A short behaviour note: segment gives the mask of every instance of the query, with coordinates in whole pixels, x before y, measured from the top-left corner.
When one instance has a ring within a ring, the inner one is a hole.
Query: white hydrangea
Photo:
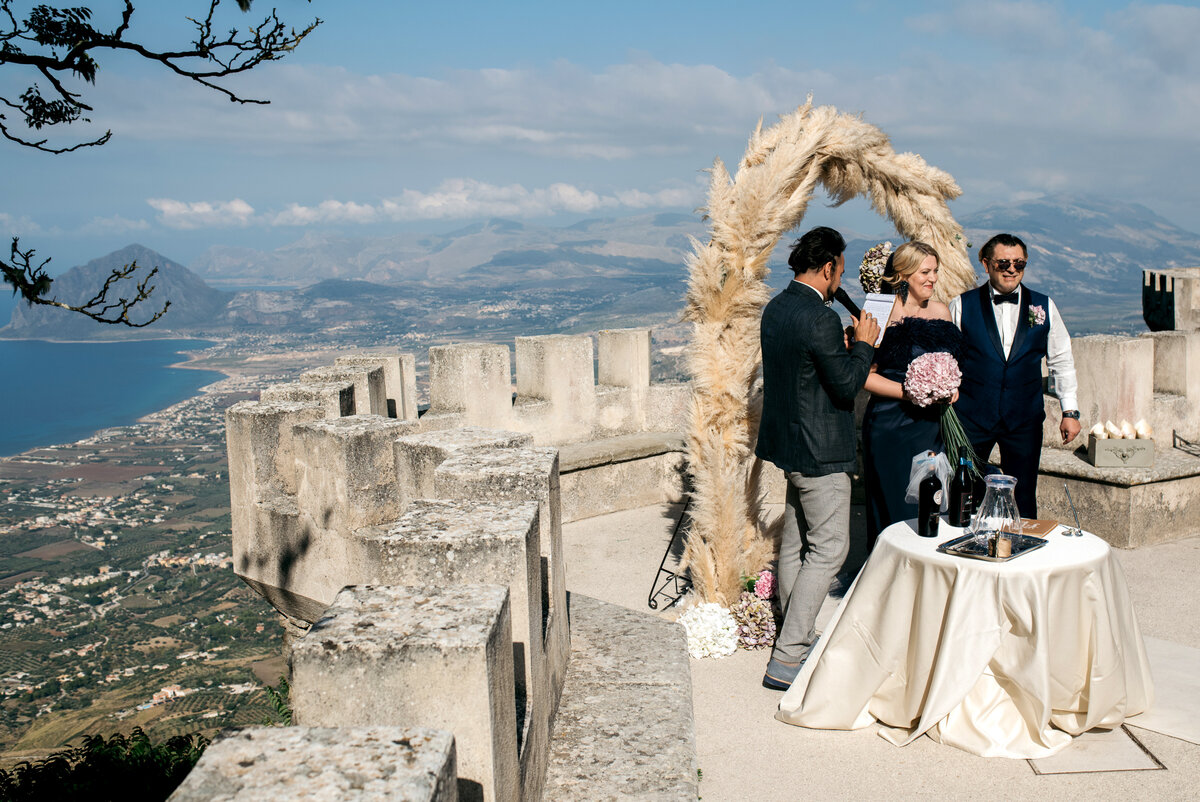
[[[698,658],[711,657],[723,657],[733,654],[737,648],[737,624],[729,611],[715,602],[697,604],[680,615],[679,622],[685,627],[688,638],[688,650],[692,657]]]

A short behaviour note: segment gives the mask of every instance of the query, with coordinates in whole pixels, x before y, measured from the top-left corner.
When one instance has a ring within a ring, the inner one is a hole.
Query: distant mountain
[[[132,246],[64,274],[55,281],[54,293],[75,301],[94,291],[113,268],[137,259],[139,265],[160,267],[154,301],[173,300],[168,316],[140,335],[122,327],[104,326],[60,310],[20,305],[0,336],[78,338],[263,331],[269,328],[321,338],[335,331],[339,337],[473,338],[676,322],[683,304],[691,239],[708,236],[703,222],[691,215],[661,214],[614,219],[589,219],[560,229],[493,218],[440,235],[406,234],[383,238],[351,238],[309,234],[290,245],[270,251],[213,246],[189,270],[141,246]],[[1141,205],[1053,196],[1037,200],[989,208],[962,218],[978,273],[977,251],[987,238],[1003,230],[1022,236],[1031,249],[1027,283],[1053,295],[1071,330],[1076,334],[1141,330],[1141,270],[1147,268],[1200,265],[1200,235],[1177,227]],[[858,295],[856,268],[862,253],[881,239],[900,240],[894,232],[870,237],[847,230],[848,289]],[[770,285],[782,288],[792,276],[786,267],[787,245],[797,232],[790,232],[772,255]],[[248,288],[233,295],[208,288],[200,276]]]
[[[433,286],[468,280],[540,282],[556,278],[613,278],[614,274],[649,275],[678,278],[685,254],[690,251],[689,236],[705,236],[704,224],[694,217],[672,213],[627,218],[586,220],[565,228],[530,226],[509,220],[493,219],[439,235],[411,234],[362,240],[312,235],[273,251],[213,247],[190,265],[201,276],[230,285],[260,286],[272,283],[308,284],[331,278],[360,279],[380,284],[415,282]]]
[[[77,306],[93,296],[113,270],[136,262],[139,268],[134,277],[114,286],[108,295],[112,298],[133,295],[135,284],[156,266],[158,271],[153,280],[154,292],[149,299],[136,307],[130,318],[136,322],[148,319],[169,300],[172,304],[164,317],[145,329],[133,330],[125,326],[104,324],[91,320],[80,314],[49,306],[17,303],[8,326],[0,328],[0,336],[25,338],[82,339],[128,337],[132,331],[139,331],[141,336],[159,336],[208,325],[224,308],[233,295],[212,288],[187,268],[143,246],[134,244],[69,270],[54,279],[49,296]]]
[[[1141,205],[1112,201],[1053,195],[1036,200],[986,208],[961,220],[973,246],[971,255],[983,281],[977,258],[978,249],[995,233],[1006,232],[1020,236],[1028,245],[1030,259],[1025,282],[1053,296],[1069,327],[1091,332],[1141,330],[1142,269],[1200,266],[1200,235],[1175,225]]]

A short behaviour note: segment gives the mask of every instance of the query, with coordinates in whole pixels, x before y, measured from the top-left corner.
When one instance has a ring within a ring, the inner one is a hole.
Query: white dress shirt
[[[1048,313],[1050,326],[1047,344],[1047,363],[1053,388],[1063,410],[1077,410],[1077,381],[1069,334],[1052,299],[1050,299]],[[998,304],[992,303],[992,307],[1006,360],[1010,353],[1020,315],[1028,313],[1028,309],[1022,309],[1020,304],[1003,303]],[[961,329],[961,295],[952,300],[949,306],[953,323]],[[995,297],[995,291],[989,282],[988,289],[990,297]],[[1019,284],[1015,292],[1021,292]]]

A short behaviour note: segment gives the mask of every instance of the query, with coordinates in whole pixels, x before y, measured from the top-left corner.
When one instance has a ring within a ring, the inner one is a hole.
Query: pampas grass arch
[[[688,262],[689,280],[684,319],[695,324],[688,359],[694,387],[687,449],[693,481],[692,523],[684,555],[699,600],[730,606],[739,598],[742,578],[763,569],[775,556],[778,538],[762,521],[760,484],[761,462],[753,456],[761,410],[761,391],[755,389],[760,367],[759,321],[770,292],[765,282],[770,255],[783,234],[799,225],[818,183],[838,205],[861,194],[869,197],[874,209],[892,222],[901,237],[931,244],[941,257],[937,296],[944,301],[975,285],[975,273],[969,262],[962,229],[949,212],[947,201],[962,194],[952,177],[912,153],[896,154],[882,130],[831,106],[812,107],[811,96],[805,104],[766,131],[758,123],[734,178],[718,158],[712,168],[705,216],[710,222],[710,239],[705,243],[695,240]],[[853,255],[848,254],[847,275],[853,275]]]

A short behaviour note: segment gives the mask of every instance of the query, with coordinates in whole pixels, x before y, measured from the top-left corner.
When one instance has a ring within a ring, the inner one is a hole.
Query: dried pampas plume
[[[700,600],[730,606],[740,597],[741,579],[762,569],[777,553],[777,537],[761,519],[760,465],[753,455],[761,411],[759,321],[770,291],[765,283],[770,255],[784,233],[800,224],[815,188],[821,184],[837,204],[865,194],[879,214],[891,220],[904,239],[925,241],[936,249],[941,260],[937,297],[944,301],[975,285],[975,273],[968,260],[962,229],[949,212],[946,202],[962,193],[952,177],[913,154],[896,154],[882,130],[829,106],[814,108],[810,99],[767,131],[758,123],[734,178],[718,158],[711,169],[706,217],[711,224],[708,242],[693,241],[684,319],[695,324],[688,362],[694,386],[687,451],[693,479],[691,528],[684,557]]]

